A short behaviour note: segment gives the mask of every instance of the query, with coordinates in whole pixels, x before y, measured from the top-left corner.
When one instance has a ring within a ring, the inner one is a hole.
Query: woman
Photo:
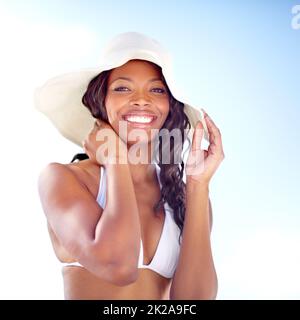
[[[169,152],[172,156],[169,164],[162,160],[167,151],[162,139],[157,143],[157,131],[177,129],[181,133],[182,141],[186,138],[183,131],[191,126],[183,104],[174,97],[162,72],[161,63],[154,63],[152,59],[138,55],[136,51],[133,55],[96,75],[89,83],[82,102],[97,121],[83,143],[87,158],[71,164],[50,163],[41,173],[39,179],[39,192],[42,205],[47,219],[49,232],[55,252],[59,260],[65,264],[63,271],[65,299],[215,299],[217,291],[217,279],[210,244],[212,213],[209,198],[209,182],[224,157],[220,132],[205,112],[205,120],[197,121],[186,166],[173,160],[182,152],[183,144],[172,142]],[[200,149],[205,124],[208,128],[210,145],[207,151]],[[137,38],[142,48],[141,39],[148,40],[145,36],[135,33],[127,33],[132,39]],[[153,163],[154,152],[153,145],[158,148],[158,163]],[[122,51],[120,46],[109,46],[112,51]],[[98,136],[105,132],[106,142]],[[130,136],[138,136],[138,144]],[[182,179],[186,173],[186,184]],[[126,124],[126,131],[120,126]]]

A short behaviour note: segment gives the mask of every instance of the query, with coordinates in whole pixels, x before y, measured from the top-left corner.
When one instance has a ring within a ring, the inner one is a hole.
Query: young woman
[[[192,126],[184,109],[184,104],[174,98],[168,86],[160,66],[136,54],[122,64],[98,74],[89,82],[82,101],[96,121],[94,127],[83,141],[86,157],[74,156],[82,161],[65,164],[52,162],[42,170],[39,179],[39,194],[47,220],[49,233],[57,258],[64,263],[63,274],[65,299],[215,299],[217,292],[217,277],[213,261],[210,240],[212,221],[212,211],[209,199],[209,182],[224,157],[220,131],[204,111],[204,120],[197,122],[186,164],[182,161],[178,164],[174,160],[182,151],[182,144],[170,143],[170,163],[163,162],[163,155],[166,151],[163,139],[156,140],[158,131],[178,129],[184,142],[184,130]],[[200,148],[205,124],[208,128],[210,145],[207,151]],[[158,163],[153,162],[155,143],[158,148]],[[138,144],[130,137],[139,135]],[[103,132],[108,140],[98,139]],[[126,124],[127,130],[123,130],[120,124]],[[105,145],[108,152],[100,152]],[[137,156],[144,161],[135,162]],[[182,181],[185,173],[187,182]]]

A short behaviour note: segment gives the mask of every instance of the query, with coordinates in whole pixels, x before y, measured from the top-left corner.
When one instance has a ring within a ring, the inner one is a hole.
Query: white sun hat
[[[110,40],[104,48],[98,65],[94,68],[84,69],[74,72],[66,73],[50,79],[43,85],[35,89],[34,98],[34,107],[49,118],[53,124],[65,138],[82,147],[82,142],[86,137],[94,125],[95,119],[87,108],[82,104],[82,98],[90,81],[101,72],[118,67],[133,59],[140,59],[152,62],[161,67],[163,75],[170,90],[175,99],[176,99],[184,104],[184,111],[188,117],[193,129],[199,119],[204,126],[204,138],[208,141],[208,132],[202,111],[191,106],[187,98],[183,96],[180,90],[176,85],[172,69],[172,58],[169,52],[157,41],[141,33],[135,32],[126,32],[117,35]]]

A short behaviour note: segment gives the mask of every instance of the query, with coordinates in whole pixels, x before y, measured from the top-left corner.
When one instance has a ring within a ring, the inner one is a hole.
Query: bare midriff
[[[95,300],[127,300],[125,299],[134,300],[169,300],[169,287],[171,280],[160,275],[152,270],[146,269],[138,269],[139,274],[137,280],[132,284],[125,286],[119,286],[112,284],[97,277],[84,268],[76,266],[65,266],[62,270],[64,285],[64,293],[65,299],[78,299],[82,300],[86,299]]]

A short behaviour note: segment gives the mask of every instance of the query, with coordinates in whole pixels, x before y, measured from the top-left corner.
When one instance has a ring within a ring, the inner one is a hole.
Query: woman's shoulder
[[[98,189],[100,181],[100,165],[95,164],[91,160],[87,159],[76,162],[71,163],[67,163],[51,162],[46,166],[49,170],[51,167],[51,171],[61,175],[65,173],[68,174],[71,172],[81,184],[82,184],[91,192],[93,196],[97,197]]]
[[[74,171],[75,172],[86,173],[94,177],[98,175],[100,171],[100,165],[98,164],[96,164],[89,159],[85,159],[87,160],[81,160],[81,161],[64,164],[67,168]]]

